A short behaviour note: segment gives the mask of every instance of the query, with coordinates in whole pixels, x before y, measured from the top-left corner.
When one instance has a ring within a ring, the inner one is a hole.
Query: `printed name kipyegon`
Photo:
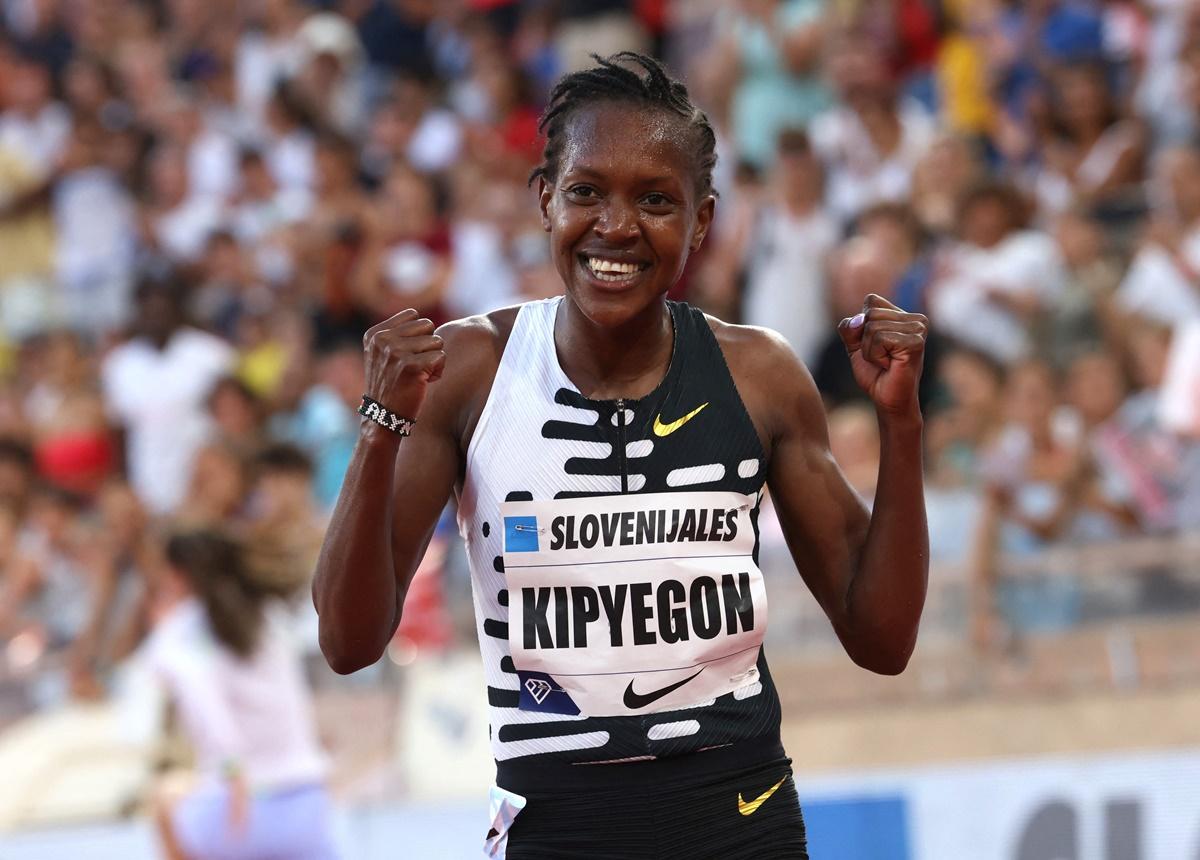
[[[738,535],[737,509],[663,509],[658,510],[589,514],[577,518],[573,515],[557,516],[551,522],[550,550],[591,549],[599,543],[605,546],[622,546],[689,541],[731,541]]]
[[[728,636],[754,629],[754,611],[749,572],[721,575],[719,582],[712,576],[698,576],[688,588],[680,581],[667,579],[657,584],[641,582],[594,586],[586,585],[522,588],[523,634],[525,650],[588,647],[588,624],[599,621],[602,610],[607,620],[607,634],[613,648],[624,645],[623,619],[627,614],[632,620],[632,645],[652,645],[659,641],[669,644],[687,640],[693,635],[702,639],[713,639],[724,631]]]

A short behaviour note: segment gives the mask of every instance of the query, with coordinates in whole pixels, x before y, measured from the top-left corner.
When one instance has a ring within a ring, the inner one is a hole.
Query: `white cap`
[[[331,12],[321,12],[307,18],[296,33],[307,62],[321,54],[331,54],[338,58],[344,65],[354,65],[360,60],[362,53],[362,46],[355,28],[345,17]]]

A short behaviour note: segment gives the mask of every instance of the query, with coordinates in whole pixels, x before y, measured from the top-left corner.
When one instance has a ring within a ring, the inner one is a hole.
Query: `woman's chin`
[[[597,326],[608,328],[618,328],[637,318],[646,312],[648,308],[661,302],[666,290],[657,290],[637,289],[626,291],[596,291],[585,286],[581,289],[568,290],[569,297],[587,319]]]

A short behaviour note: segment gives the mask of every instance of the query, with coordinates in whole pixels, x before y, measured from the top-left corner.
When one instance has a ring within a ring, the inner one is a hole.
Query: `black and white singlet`
[[[722,758],[708,750],[744,751],[739,760],[779,757],[780,706],[761,648],[767,608],[758,566],[758,508],[765,478],[764,451],[704,313],[685,304],[668,302],[676,334],[669,371],[655,390],[639,400],[596,401],[583,397],[561,369],[554,345],[554,322],[561,298],[521,305],[468,450],[466,472],[459,502],[459,524],[468,548],[478,633],[488,688],[492,746],[501,787],[570,765],[649,760]]]

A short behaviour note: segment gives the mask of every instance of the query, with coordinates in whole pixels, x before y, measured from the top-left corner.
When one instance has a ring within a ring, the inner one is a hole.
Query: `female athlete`
[[[780,705],[761,647],[768,608],[757,561],[757,517],[764,489],[769,489],[796,565],[855,663],[880,674],[902,672],[913,649],[926,589],[928,542],[922,490],[921,419],[917,398],[927,323],[875,296],[839,327],[856,379],[874,403],[881,432],[881,462],[873,514],[868,511],[830,456],[823,406],[809,374],[780,336],[766,329],[729,325],[665,297],[713,223],[714,134],[705,116],[654,60],[625,52],[560,80],[541,123],[547,139],[542,164],[534,173],[542,219],[566,294],[441,326],[406,310],[366,332],[366,420],[322,549],[314,589],[323,651],[335,671],[352,672],[379,659],[401,617],[406,589],[452,491],[469,553],[497,770],[486,856],[515,858],[806,858],[800,806],[780,737]]]

